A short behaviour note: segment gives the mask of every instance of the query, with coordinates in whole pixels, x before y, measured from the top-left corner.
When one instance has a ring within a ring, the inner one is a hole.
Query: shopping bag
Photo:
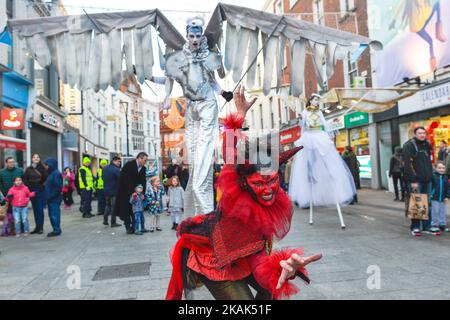
[[[8,204],[6,201],[5,205],[0,205],[0,226],[2,226],[4,221],[6,220],[6,217],[8,208]]]
[[[429,220],[429,210],[428,195],[426,194],[415,193],[413,192],[407,197],[406,206],[406,214],[409,219],[422,220]]]

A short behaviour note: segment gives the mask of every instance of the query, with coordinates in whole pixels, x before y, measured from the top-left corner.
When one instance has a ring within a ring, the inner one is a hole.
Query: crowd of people
[[[450,196],[450,187],[449,183],[450,167],[450,149],[445,141],[441,141],[437,159],[434,165],[432,161],[433,149],[431,144],[427,139],[427,133],[425,127],[419,126],[414,129],[414,137],[408,141],[401,147],[396,148],[390,162],[389,176],[393,181],[395,196],[395,201],[408,201],[407,196],[412,193],[426,194],[428,199],[429,219],[425,220],[412,219],[410,228],[413,236],[420,236],[424,233],[426,234],[439,235],[443,232],[449,232],[447,225],[447,209],[446,204]]]
[[[10,157],[5,160],[5,168],[0,171],[0,201],[2,205],[2,210],[6,211],[2,226],[2,236],[27,236],[30,234],[42,234],[44,230],[44,210],[47,206],[50,222],[53,230],[46,236],[51,237],[59,236],[62,233],[60,223],[63,182],[63,176],[58,169],[58,164],[56,159],[50,158],[42,162],[41,157],[37,154],[33,154],[31,164],[25,171],[16,165],[16,161]],[[35,225],[34,230],[30,232],[30,226],[28,216],[28,206],[31,200],[33,210]]]
[[[31,159],[31,165],[24,170],[18,167],[13,157],[5,159],[5,169],[0,170],[0,202],[5,213],[1,236],[27,236],[31,234],[42,234],[44,230],[44,210],[47,206],[52,231],[46,235],[50,237],[58,236],[62,233],[60,223],[62,202],[65,209],[70,209],[74,203],[73,194],[76,189],[81,197],[80,210],[83,218],[92,218],[92,204],[94,193],[97,200],[97,215],[103,215],[103,225],[114,228],[122,226],[117,221],[118,217],[123,221],[127,234],[141,235],[147,232],[161,231],[160,216],[165,213],[172,217],[172,229],[176,231],[184,212],[184,195],[189,179],[189,172],[186,164],[180,164],[174,158],[168,167],[164,167],[160,176],[157,167],[147,166],[148,155],[142,152],[133,160],[122,166],[121,157],[114,157],[111,162],[102,160],[95,176],[92,171],[91,160],[84,156],[82,166],[75,172],[69,166],[59,173],[57,160],[50,158],[43,162],[38,154],[34,154]],[[390,161],[389,176],[393,181],[395,201],[406,201],[409,194],[416,192],[429,195],[429,220],[411,220],[411,234],[418,237],[424,233],[438,235],[442,232],[448,232],[447,219],[447,202],[450,197],[450,148],[444,140],[440,143],[438,155],[434,167],[432,161],[433,148],[427,139],[425,127],[417,127],[414,131],[414,137],[401,147],[397,147]],[[352,147],[348,146],[341,155],[353,177],[356,188],[360,190],[359,164]],[[289,180],[291,170],[291,161],[280,167],[281,187],[287,191],[289,187]],[[31,232],[28,216],[28,206],[31,201],[35,225]],[[220,173],[221,165],[214,163],[215,178]],[[215,203],[219,201],[221,191],[215,188]],[[145,213],[149,215],[149,230],[145,224]],[[352,203],[359,201],[356,194]]]
[[[53,231],[47,234],[48,238],[61,235],[61,205],[68,211],[74,204],[73,196],[75,191],[80,195],[80,210],[83,218],[90,218],[95,216],[92,211],[92,203],[95,196],[97,200],[97,215],[103,216],[103,225],[114,228],[122,226],[117,221],[118,216],[123,221],[127,233],[141,235],[147,232],[162,231],[160,217],[163,213],[172,216],[172,230],[176,230],[184,212],[183,198],[189,175],[186,165],[178,165],[175,159],[163,172],[161,178],[157,169],[151,165],[147,167],[148,154],[141,152],[134,160],[127,163],[122,167],[121,157],[114,157],[109,164],[107,160],[100,160],[100,166],[94,176],[90,157],[82,158],[82,166],[76,171],[69,167],[64,168],[62,174],[58,169],[58,162],[54,159],[48,159],[43,163],[38,153],[31,157],[31,164],[25,171],[17,166],[14,158],[6,158],[4,169],[0,170],[0,203],[4,216],[1,235],[18,237],[33,234],[43,234],[45,216],[44,211],[46,206]],[[31,232],[28,215],[28,207],[31,202],[35,225]],[[145,214],[149,215],[150,225],[148,230],[145,225]],[[161,183],[162,178],[165,183]]]

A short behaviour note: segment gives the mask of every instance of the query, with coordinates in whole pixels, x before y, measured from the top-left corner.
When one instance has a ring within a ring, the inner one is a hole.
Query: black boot
[[[32,234],[43,234],[43,227],[41,226],[36,226],[36,228],[31,232],[29,233]]]
[[[173,223],[171,230],[172,228],[172,230],[176,230],[176,223]]]

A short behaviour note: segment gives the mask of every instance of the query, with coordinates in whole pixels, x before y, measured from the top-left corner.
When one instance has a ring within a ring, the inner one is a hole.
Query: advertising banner
[[[25,110],[21,109],[13,109],[5,108],[1,110],[1,130],[23,130],[25,126]]]
[[[377,87],[389,87],[402,82],[407,78],[410,79],[433,72],[438,68],[450,65],[450,1],[444,0],[369,0],[368,4],[370,21],[369,26],[370,37],[383,43],[384,49],[380,51],[374,51],[374,73],[377,83]]]

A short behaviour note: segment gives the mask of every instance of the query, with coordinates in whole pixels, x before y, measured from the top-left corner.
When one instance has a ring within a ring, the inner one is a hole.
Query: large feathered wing
[[[124,76],[122,69],[125,60],[127,74],[135,73],[141,83],[152,77],[152,67],[154,62],[152,40],[152,28],[166,44],[166,51],[181,50],[186,40],[159,10],[152,10],[67,16],[49,17],[32,19],[10,20],[8,24],[9,28],[16,37],[25,43],[41,66],[54,65],[62,82],[74,86],[81,90],[90,89],[98,90],[105,89],[110,85],[115,89],[119,89]]]
[[[256,64],[251,65],[261,47],[264,46],[263,54],[264,68],[263,90],[264,94],[268,95],[272,87],[272,80],[274,73],[276,76],[277,90],[279,90],[286,47],[289,47],[292,62],[291,83],[290,93],[294,96],[301,96],[303,89],[306,51],[311,52],[318,81],[321,85],[324,76],[330,78],[333,74],[336,61],[347,57],[361,46],[370,46],[375,49],[382,49],[381,43],[359,35],[315,24],[291,17],[273,14],[248,8],[220,3],[216,8],[205,31],[210,49],[216,49],[220,47],[224,21],[227,22],[225,41],[225,45],[223,49],[225,69],[229,72],[233,72],[232,78],[236,83],[248,68],[247,81],[247,86],[251,88],[255,85],[255,73]],[[326,63],[326,75],[323,74],[323,67]]]

